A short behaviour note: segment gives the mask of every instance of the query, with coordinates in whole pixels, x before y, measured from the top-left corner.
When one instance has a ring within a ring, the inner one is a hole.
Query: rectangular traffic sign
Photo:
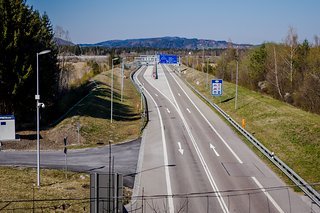
[[[223,80],[221,79],[212,79],[212,81],[210,82],[212,82],[211,86],[212,96],[221,96],[222,94],[222,88]]]
[[[159,57],[159,63],[164,64],[177,64],[178,62],[178,56],[176,55],[172,55],[160,54]]]

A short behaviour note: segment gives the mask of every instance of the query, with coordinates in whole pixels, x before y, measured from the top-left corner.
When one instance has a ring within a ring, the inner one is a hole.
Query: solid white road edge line
[[[152,84],[150,82],[148,79],[146,79],[154,89],[155,89],[167,99],[173,106],[176,110],[180,116],[185,126],[187,131],[190,138],[202,165],[207,176],[209,180],[211,187],[216,191],[220,191],[219,190],[215,182],[203,157],[197,145],[189,127],[181,112],[180,108],[177,108],[178,106],[175,98],[173,94],[170,86],[165,75],[162,76],[164,76],[172,96],[173,96],[173,98],[176,103],[174,103],[163,93]],[[224,213],[228,213],[229,212],[227,207],[220,193],[218,192],[217,192],[218,198],[219,203]]]
[[[175,102],[177,111],[181,118],[184,124],[189,136],[196,151],[202,165],[208,178],[212,188],[213,188],[214,191],[216,191],[218,200],[221,207],[224,213],[229,213],[228,207],[226,205],[219,191],[219,189],[216,184],[206,163],[196,142],[186,121],[183,115],[177,102],[167,79],[165,75],[164,76],[170,91],[173,97],[174,101]]]
[[[187,110],[191,115],[191,112],[188,107]]]
[[[162,139],[163,144],[164,156],[165,174],[167,186],[167,190],[169,203],[169,211],[170,213],[174,213],[174,206],[173,201],[171,184],[169,171],[168,164],[168,158],[166,142],[164,131],[164,127],[162,118],[161,113],[158,106],[156,102],[149,92],[144,88],[144,90],[149,96],[154,103],[156,107],[160,122]],[[140,84],[141,84],[139,80],[137,79]]]
[[[209,125],[224,143],[235,157],[238,161],[238,162],[242,164],[243,163],[240,159],[236,154],[220,135],[206,118],[203,114],[191,99],[187,94],[185,91],[178,82],[171,72],[169,72],[170,74],[176,82],[180,88],[192,103],[202,116],[207,122]],[[258,186],[258,187],[262,189],[262,190],[268,198],[270,200],[280,213],[284,213],[284,212],[279,206],[276,202],[271,196],[268,192],[266,192],[262,185],[260,183],[255,177],[251,177]]]
[[[200,110],[196,105],[191,99],[185,91],[178,82],[171,72],[168,73],[173,77],[173,78],[176,82],[177,84],[187,97],[197,110],[205,120],[208,124],[210,127],[216,134],[226,146],[237,160],[240,164],[243,164],[243,162],[239,157],[232,149],[222,137],[212,125]]]
[[[263,192],[274,206],[280,213],[284,213],[284,212],[281,208],[272,197],[264,188],[260,182],[254,177],[251,177],[252,179],[256,184]]]

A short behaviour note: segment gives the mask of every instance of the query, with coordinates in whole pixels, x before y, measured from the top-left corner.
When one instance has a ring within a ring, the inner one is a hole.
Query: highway
[[[296,193],[290,188],[250,150],[234,131],[211,109],[197,97],[167,65],[158,65],[158,79],[153,78],[153,66],[144,66],[138,70],[134,76],[135,81],[139,84],[147,98],[150,121],[144,131],[140,151],[134,190],[134,200],[128,208],[128,212],[136,210],[146,212],[237,212],[319,212],[306,196]]]

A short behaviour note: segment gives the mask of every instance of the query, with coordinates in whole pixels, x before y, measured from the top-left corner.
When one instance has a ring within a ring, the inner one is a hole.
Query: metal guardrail
[[[185,79],[181,78],[192,90],[209,104],[216,110],[233,126],[245,137],[262,153],[275,165],[284,173],[285,173],[287,177],[297,185],[311,200],[320,207],[320,194],[302,178],[287,165],[272,152],[269,150],[259,141],[246,130],[243,128],[233,119],[217,105],[213,103],[206,97],[202,94],[193,86],[188,82]],[[180,77],[179,73],[178,74]]]
[[[141,116],[143,120],[142,119],[143,124],[141,126],[141,132],[143,131],[147,124],[149,120],[148,106],[146,97],[143,92],[141,85],[140,86],[136,83],[134,79],[134,75],[141,67],[140,65],[139,67],[130,73],[130,78],[131,80],[138,92],[140,92],[141,96],[142,96],[143,106],[144,106],[143,108],[144,110]]]

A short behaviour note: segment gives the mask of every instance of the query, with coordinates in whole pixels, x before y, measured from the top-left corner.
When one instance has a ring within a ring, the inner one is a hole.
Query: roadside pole
[[[77,122],[77,137],[78,145],[80,145],[80,129],[81,125],[80,127],[80,122]]]
[[[65,176],[67,180],[67,137],[65,137],[64,140],[64,148],[65,162]]]
[[[123,96],[124,82],[124,62],[125,58],[124,57],[122,62],[121,77],[121,103],[123,100]]]
[[[235,100],[235,110],[237,109],[238,93],[238,71],[239,59],[239,55],[238,50],[237,48],[236,59],[236,85]]]

